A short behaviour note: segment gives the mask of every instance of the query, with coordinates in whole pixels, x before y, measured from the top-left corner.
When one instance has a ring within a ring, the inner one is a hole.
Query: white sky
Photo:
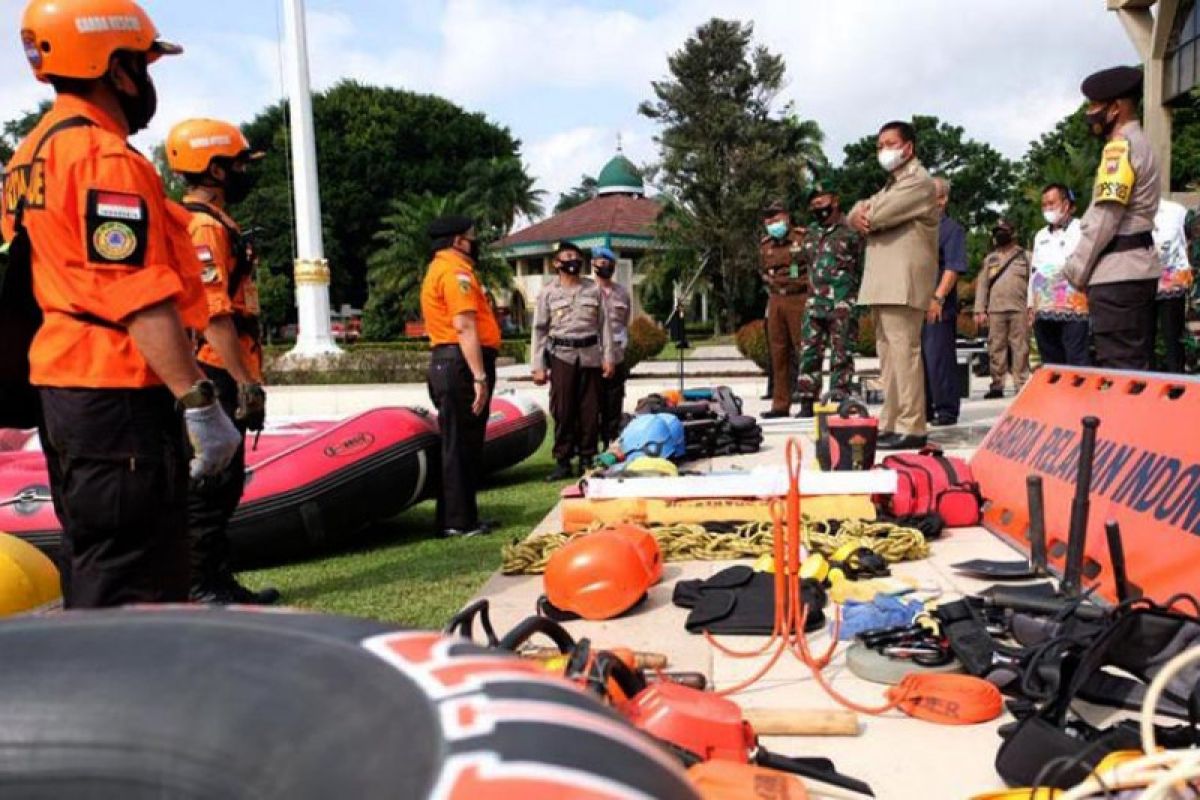
[[[782,100],[793,100],[800,115],[818,120],[826,134],[826,153],[837,162],[844,144],[876,130],[884,120],[928,113],[964,127],[967,133],[1014,157],[1079,103],[1078,84],[1089,71],[1135,60],[1133,48],[1102,0],[502,0],[307,0],[314,85],[320,89],[344,77],[440,94],[509,128],[522,140],[524,160],[552,201],[586,172],[594,175],[614,152],[618,132],[635,162],[654,159],[654,127],[635,113],[639,102],[651,96],[650,81],[666,76],[666,59],[697,26],[713,16],[753,21],[758,41],[786,58],[789,81]],[[184,44],[188,53],[154,67],[161,100],[159,117],[138,144],[151,147],[176,120],[201,113],[243,122],[280,96],[276,0],[143,0],[164,36]],[[23,59],[18,33],[22,0],[0,0],[0,110],[5,120],[32,106],[47,91],[33,80]]]

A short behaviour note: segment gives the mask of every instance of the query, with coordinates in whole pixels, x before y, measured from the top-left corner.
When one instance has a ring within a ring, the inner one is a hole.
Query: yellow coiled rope
[[[714,561],[753,558],[773,550],[773,537],[770,522],[749,522],[733,526],[730,532],[711,530],[699,524],[681,524],[648,528],[658,543],[665,561],[684,561],[691,560]],[[929,546],[920,531],[890,523],[859,521],[841,521],[836,533],[830,533],[830,523],[805,521],[805,544],[809,550],[828,556],[848,543],[870,548],[889,562],[923,559],[929,555]],[[565,533],[550,533],[512,542],[502,547],[502,571],[505,575],[542,573],[551,554],[573,537]]]

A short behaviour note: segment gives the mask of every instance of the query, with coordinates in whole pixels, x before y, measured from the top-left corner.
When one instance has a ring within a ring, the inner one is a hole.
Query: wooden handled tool
[[[657,670],[666,668],[668,664],[668,658],[664,654],[649,652],[635,652],[635,667],[640,669]],[[544,647],[536,646],[522,648],[517,652],[521,657],[535,660],[544,661],[563,655],[556,647]]]
[[[860,734],[858,715],[852,711],[836,709],[782,709],[748,708],[743,710],[744,717],[759,735],[776,736],[856,736]]]

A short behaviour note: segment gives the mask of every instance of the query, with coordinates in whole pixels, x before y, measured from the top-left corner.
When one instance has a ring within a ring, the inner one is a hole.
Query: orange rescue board
[[[1120,522],[1129,579],[1135,591],[1162,602],[1178,592],[1194,592],[1200,575],[1200,378],[1078,368],[1048,367],[1039,369],[975,453],[971,466],[989,503],[984,510],[984,526],[1029,552],[1026,476],[1034,472],[1044,477],[1048,563],[1061,574],[1067,549],[1068,524],[1078,462],[1081,419],[1089,414],[1100,418],[1090,495],[1091,506],[1083,572],[1084,587],[1098,583],[1100,596],[1115,602],[1116,594],[1103,526],[1108,518]]]

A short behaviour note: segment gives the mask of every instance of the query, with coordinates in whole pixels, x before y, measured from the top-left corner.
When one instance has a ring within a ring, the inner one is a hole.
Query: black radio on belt
[[[574,348],[586,348],[594,346],[599,343],[599,337],[595,335],[579,338],[550,337],[550,344],[555,347]]]

